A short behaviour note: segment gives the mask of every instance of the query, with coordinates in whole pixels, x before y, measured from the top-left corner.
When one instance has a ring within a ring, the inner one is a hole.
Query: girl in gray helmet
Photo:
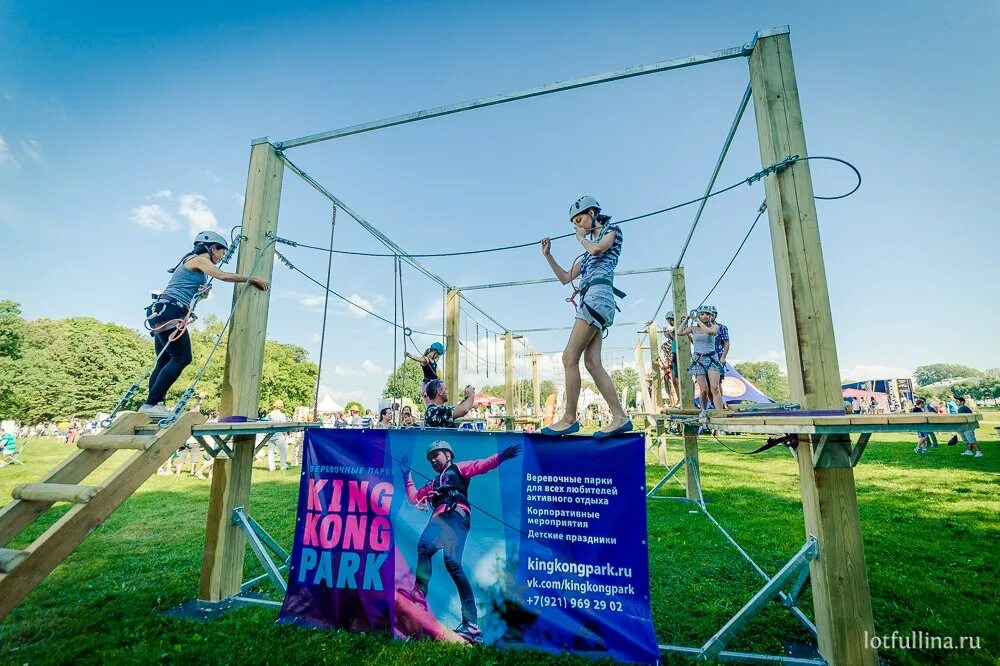
[[[248,283],[266,292],[270,284],[262,278],[224,272],[217,267],[228,249],[228,242],[221,234],[205,230],[196,236],[193,249],[183,256],[174,268],[169,271],[172,275],[165,289],[146,310],[146,325],[153,339],[157,361],[149,380],[149,394],[139,411],[155,419],[168,418],[174,413],[165,406],[166,393],[192,359],[191,343],[186,327],[190,322],[194,307],[210,277],[226,282]]]
[[[613,286],[614,273],[622,248],[622,234],[619,227],[610,223],[610,216],[602,214],[600,205],[594,197],[584,195],[570,207],[569,217],[576,230],[576,237],[584,249],[581,261],[575,261],[569,270],[564,270],[551,255],[551,242],[548,237],[541,241],[542,252],[557,278],[565,285],[580,277],[580,284],[571,301],[575,306],[577,293],[582,297],[577,307],[575,324],[562,357],[566,380],[566,410],[562,418],[541,430],[542,435],[557,436],[572,434],[580,429],[577,412],[581,384],[579,361],[582,354],[587,369],[612,412],[611,421],[606,427],[594,433],[594,437],[601,438],[629,431],[633,426],[622,406],[613,383],[602,363],[601,352],[604,334],[611,326],[618,308],[614,298],[626,295]]]

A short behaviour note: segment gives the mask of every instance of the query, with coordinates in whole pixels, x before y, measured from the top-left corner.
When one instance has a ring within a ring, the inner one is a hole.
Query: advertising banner
[[[388,633],[398,638],[424,638],[501,647],[525,647],[655,664],[660,660],[650,611],[643,437],[638,433],[598,442],[588,437],[547,438],[523,433],[463,432],[452,430],[312,430],[306,432],[295,538],[281,621],[312,627]]]

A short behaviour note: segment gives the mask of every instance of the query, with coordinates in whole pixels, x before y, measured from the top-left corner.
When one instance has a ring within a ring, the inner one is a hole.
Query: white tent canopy
[[[331,413],[341,411],[343,411],[343,407],[333,400],[329,395],[324,395],[318,404],[318,411],[322,413]]]

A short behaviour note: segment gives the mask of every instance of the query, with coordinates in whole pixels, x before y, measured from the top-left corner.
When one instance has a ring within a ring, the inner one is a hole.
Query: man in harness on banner
[[[471,477],[494,471],[502,462],[515,458],[520,452],[520,445],[509,446],[499,453],[482,460],[454,462],[454,451],[448,442],[439,439],[428,446],[426,456],[437,476],[419,489],[414,486],[408,457],[400,458],[400,468],[405,481],[407,498],[410,503],[422,509],[432,508],[433,513],[417,544],[416,582],[413,590],[399,590],[400,594],[427,611],[426,595],[432,572],[432,558],[439,550],[443,550],[444,564],[457,589],[462,608],[462,622],[454,631],[472,644],[483,643],[482,632],[478,625],[478,612],[471,584],[462,565],[464,550],[471,524],[471,505],[468,495]]]

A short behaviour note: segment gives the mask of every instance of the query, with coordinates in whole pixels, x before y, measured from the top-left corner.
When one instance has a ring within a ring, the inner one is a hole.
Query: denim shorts
[[[707,376],[707,371],[712,369],[721,375],[723,372],[723,367],[720,362],[718,356],[714,354],[705,354],[700,357],[696,355],[691,365],[691,376],[695,377],[702,376]]]
[[[575,317],[600,330],[608,328],[613,324],[615,313],[617,312],[614,292],[609,285],[596,285],[589,287],[577,309]],[[599,314],[604,320],[603,324],[596,318],[584,304]]]

